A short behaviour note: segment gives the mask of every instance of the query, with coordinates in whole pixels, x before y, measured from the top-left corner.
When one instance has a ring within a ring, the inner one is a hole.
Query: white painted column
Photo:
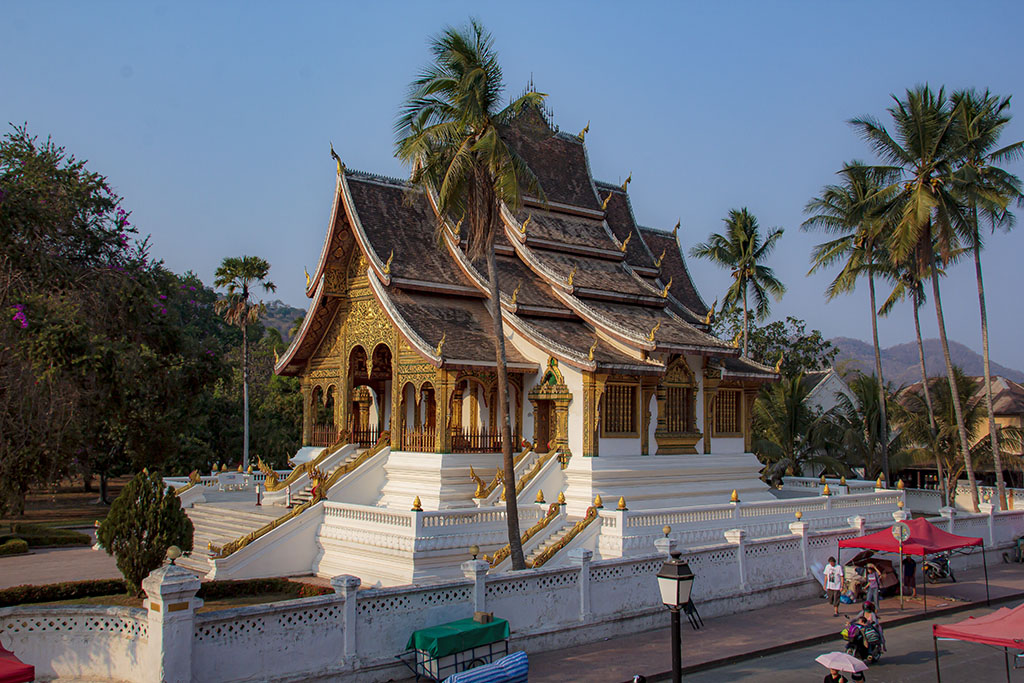
[[[789,528],[791,533],[800,537],[800,544],[803,572],[805,577],[810,576],[810,571],[808,559],[808,544],[807,533],[809,529],[809,523],[800,521],[789,523]]]
[[[946,518],[947,522],[947,531],[950,533],[954,533],[954,526],[955,508],[947,506],[939,508],[939,512],[942,517]]]
[[[580,590],[580,621],[587,621],[591,614],[590,567],[593,555],[591,550],[583,548],[571,549],[568,556],[570,563],[574,565],[579,566],[580,570],[578,581]]]
[[[987,546],[990,548],[994,548],[996,544],[995,531],[994,526],[995,520],[994,516],[997,508],[993,503],[980,503],[979,508],[980,512],[987,515],[987,525],[988,531]]]
[[[140,680],[164,683],[186,683],[193,680],[192,657],[195,612],[204,602],[195,597],[201,583],[196,574],[175,565],[169,564],[155,570],[141,583],[147,597],[144,605],[148,612],[148,626],[147,663],[140,672]]]
[[[748,587],[746,578],[745,563],[745,541],[746,531],[742,529],[732,529],[724,532],[727,542],[736,546],[736,551],[739,579],[739,589],[744,592]]]
[[[462,563],[461,568],[463,573],[466,578],[473,580],[473,606],[474,612],[486,612],[486,576],[490,567],[488,562],[480,560],[471,560]]]
[[[343,596],[344,600],[343,612],[344,616],[343,627],[343,640],[342,654],[349,666],[354,667],[358,666],[357,649],[357,604],[356,593],[361,583],[361,579],[352,575],[339,575],[331,578],[330,583],[336,594]]]
[[[678,547],[678,540],[670,537],[666,537],[664,538],[655,539],[654,545],[658,552],[667,558],[670,557],[672,552],[676,551]]]
[[[848,525],[857,530],[857,536],[865,536],[866,521],[867,521],[865,517],[859,515],[847,518]]]

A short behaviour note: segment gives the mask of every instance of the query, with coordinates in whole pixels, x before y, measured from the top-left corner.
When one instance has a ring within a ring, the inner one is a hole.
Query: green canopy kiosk
[[[487,623],[480,623],[471,618],[467,618],[414,631],[407,644],[407,653],[398,657],[417,674],[417,680],[421,676],[434,680],[442,680],[452,674],[496,661],[508,654],[509,625],[507,620],[497,618]],[[415,654],[415,666],[410,665],[405,656]]]

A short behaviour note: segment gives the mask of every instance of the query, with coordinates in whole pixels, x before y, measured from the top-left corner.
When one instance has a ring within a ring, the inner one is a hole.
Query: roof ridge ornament
[[[346,168],[345,165],[335,151],[333,147],[333,142],[330,142],[330,151],[331,157],[336,161],[337,173],[340,177],[344,172]]]
[[[393,248],[390,253],[389,257],[384,267],[383,272],[386,275],[390,275],[391,271],[391,266],[393,261],[394,253]]]
[[[589,131],[590,125],[590,119],[584,128],[580,132],[577,136],[581,141],[584,141],[586,135]]]
[[[655,260],[655,265],[657,268],[661,268],[662,263],[665,256],[667,252],[667,248],[662,250],[662,252],[660,256]]]
[[[308,271],[304,266],[304,271],[306,283],[306,287],[307,291],[310,288],[311,284],[311,277],[308,272]]]
[[[442,337],[439,342],[435,350],[438,357],[441,357],[443,348],[446,341],[446,332],[443,332]]]
[[[532,218],[532,213],[529,213],[525,221],[521,224],[519,230],[520,234],[525,236],[527,233],[527,225],[531,222]]]
[[[713,304],[708,311],[704,319],[704,325],[711,325],[715,318],[715,310],[717,307],[718,300],[716,299]]]
[[[573,287],[574,285],[574,278],[577,271],[577,267],[578,266],[574,265],[568,276],[567,281],[568,286]]]
[[[658,320],[647,336],[647,340],[650,342],[654,342],[655,334],[659,329],[662,321]]]
[[[781,373],[781,369],[784,358],[784,352],[780,352],[779,358],[774,367],[774,372],[778,374]]]
[[[595,339],[588,352],[588,361],[594,361],[594,356],[596,348],[598,345],[598,338]]]
[[[625,253],[629,243],[633,235],[632,229],[623,242],[620,247],[620,252]]]
[[[607,197],[603,200],[602,205],[602,211],[606,211],[609,203],[614,193],[614,190],[610,190]]]
[[[661,293],[661,298],[667,298],[668,294],[673,282],[673,278],[671,276],[669,280],[664,288]]]
[[[521,280],[517,285],[512,294],[511,299],[511,305],[517,305],[517,298],[519,293],[521,289]]]
[[[454,229],[454,235],[453,235],[456,240],[460,240],[460,236],[461,228],[464,218],[464,217],[460,218]]]
[[[681,223],[681,219],[679,219],[674,227],[672,232],[673,236],[673,238],[677,240],[678,242],[678,232],[680,228]]]
[[[740,344],[740,340],[742,336],[742,330],[738,331],[733,339],[731,344],[733,348],[739,348]]]
[[[624,192],[626,191],[630,182],[632,181],[631,172],[630,172],[626,180],[622,183],[621,188]]]

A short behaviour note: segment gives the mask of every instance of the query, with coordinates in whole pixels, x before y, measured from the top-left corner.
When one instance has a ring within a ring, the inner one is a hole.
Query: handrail
[[[586,514],[583,519],[575,523],[568,533],[556,543],[542,551],[529,566],[533,568],[541,566],[554,556],[557,552],[563,548],[574,538],[578,535],[591,523],[596,519],[598,515],[595,507],[591,506],[587,510]]]
[[[524,544],[546,527],[554,518],[558,516],[561,510],[561,506],[557,503],[552,503],[549,507],[547,514],[525,532],[521,535],[521,543]],[[484,554],[483,559],[489,562],[492,569],[509,556],[511,551],[510,544],[507,544],[500,548],[489,558]]]
[[[209,546],[211,552],[218,560],[226,557],[237,551],[286,522],[296,517],[304,511],[322,500],[331,486],[337,482],[343,474],[350,472],[370,458],[382,451],[390,442],[390,435],[383,431],[374,447],[365,451],[355,460],[351,463],[338,467],[322,486],[316,487],[314,495],[310,500],[260,528],[220,547]]]
[[[473,497],[479,499],[485,498],[489,496],[503,480],[504,476],[503,468],[499,468],[490,483],[486,483],[475,472],[471,465],[470,472],[470,476],[478,485]],[[526,446],[522,452],[513,460],[513,469],[519,465],[534,449],[534,445],[532,444]]]
[[[515,490],[517,497],[529,482],[537,475],[547,462],[557,455],[560,455],[561,451],[550,450],[547,454],[541,455],[531,468],[531,469],[522,475],[516,485]]]
[[[201,482],[201,476],[197,470],[193,470],[188,477],[188,483],[180,487],[175,489],[175,494],[179,496]]]
[[[327,447],[314,459],[301,464],[297,467],[282,481],[278,479],[277,473],[258,457],[257,459],[258,469],[266,475],[264,485],[266,492],[272,492],[280,490],[295,483],[300,477],[311,469],[317,467],[327,458],[331,456],[347,444],[340,439],[332,446]]]

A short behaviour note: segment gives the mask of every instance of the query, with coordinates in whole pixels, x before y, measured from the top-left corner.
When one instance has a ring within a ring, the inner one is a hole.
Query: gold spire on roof
[[[674,240],[675,239],[677,239],[677,234],[681,224],[681,219],[677,220],[677,224],[674,227],[672,232]]]
[[[440,357],[442,354],[443,347],[446,341],[446,332],[443,332],[442,337],[439,342],[435,350],[436,351],[436,355]]]
[[[609,192],[607,196],[603,201],[602,206],[602,211],[606,211],[609,203],[613,195],[613,191],[609,191]]]
[[[632,236],[634,232],[630,231],[626,238],[621,245],[620,252],[625,253]]]
[[[308,291],[311,285],[311,278],[309,274],[307,269],[304,267],[304,271],[306,283],[306,287]]]
[[[717,298],[713,304],[708,311],[705,317],[704,322],[705,325],[710,325],[715,318],[715,310],[717,306]]]
[[[568,276],[567,280],[567,284],[572,288],[574,281],[574,277],[577,271],[577,266],[574,265],[573,269],[571,271]]]
[[[345,170],[345,166],[335,151],[333,147],[333,143],[331,141],[330,146],[330,152],[331,156],[336,162],[337,173],[340,177]]]
[[[394,253],[392,249],[383,270],[384,274],[389,275],[391,270],[391,266],[393,259]]]
[[[667,298],[668,294],[673,282],[673,278],[671,276],[669,280],[665,286],[661,293],[661,298]]]
[[[590,123],[589,119],[588,122],[586,126],[581,130],[577,137],[581,138],[580,139],[580,140],[584,140],[586,135],[589,131]]]
[[[598,340],[596,337],[588,352],[588,360],[593,362],[596,348],[598,345]]]
[[[627,178],[623,183],[621,187],[624,192],[626,191],[628,186],[632,179],[631,176],[631,171]]]
[[[656,332],[657,332],[661,325],[661,321],[659,319],[656,323],[648,335],[647,338],[648,341],[653,342],[655,337]]]
[[[784,357],[784,352],[780,352],[779,358],[774,367],[774,373],[780,373]]]
[[[663,249],[663,250],[661,254],[655,261],[655,267],[660,268],[664,258],[667,252],[667,249]]]

